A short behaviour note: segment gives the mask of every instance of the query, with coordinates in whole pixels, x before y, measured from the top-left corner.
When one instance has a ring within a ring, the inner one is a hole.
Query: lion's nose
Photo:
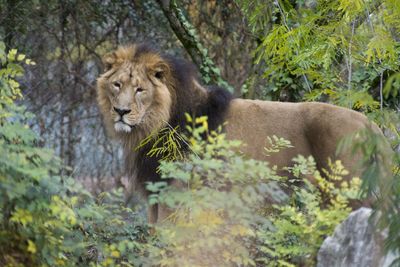
[[[132,111],[129,109],[119,109],[115,107],[114,106],[114,111],[118,113],[121,117],[125,115],[126,114],[130,113]]]

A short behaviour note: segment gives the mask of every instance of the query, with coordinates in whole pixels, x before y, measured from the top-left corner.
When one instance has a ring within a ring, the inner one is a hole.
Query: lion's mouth
[[[114,125],[114,129],[118,132],[124,132],[129,133],[131,132],[134,127],[135,129],[135,125],[132,125],[127,123],[122,120],[117,121]]]

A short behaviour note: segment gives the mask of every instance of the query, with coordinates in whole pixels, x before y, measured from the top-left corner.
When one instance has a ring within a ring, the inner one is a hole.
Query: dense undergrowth
[[[331,163],[325,174],[328,178],[322,179],[312,158],[298,157],[294,159],[294,165],[287,170],[295,177],[291,179],[277,175],[277,169],[265,162],[249,159],[237,152],[240,142],[226,140],[224,134],[208,131],[206,118],[202,117],[196,119],[188,118],[192,125],[189,129],[191,152],[186,159],[178,161],[162,161],[160,171],[164,178],[173,177],[180,182],[180,186],[168,186],[165,182],[149,184],[148,188],[157,193],[149,197],[152,202],[165,205],[174,211],[163,223],[156,227],[160,247],[152,250],[151,259],[162,266],[291,266],[296,264],[314,265],[318,249],[325,237],[333,232],[335,226],[350,214],[349,199],[358,199],[361,182],[359,178],[354,178],[348,183],[343,181],[343,177],[348,174],[339,161]],[[290,142],[281,138],[273,137],[267,146],[268,153],[276,153],[291,146]],[[311,175],[317,179],[317,185],[312,184],[306,179]],[[200,138],[206,134],[207,140]],[[333,184],[342,184],[338,188]]]
[[[26,111],[24,107],[15,103],[21,96],[19,85],[15,79],[24,73],[20,63],[35,64],[21,54],[17,54],[16,50],[12,50],[6,55],[4,51],[4,44],[0,42],[0,60],[1,64],[0,79],[0,189],[0,266],[87,266],[97,264],[107,266],[113,265],[115,259],[123,258],[134,263],[139,245],[149,234],[141,216],[125,206],[122,190],[104,193],[94,197],[78,183],[69,177],[62,177],[58,175],[63,167],[52,151],[38,146],[39,138],[29,127],[29,122],[35,117]]]

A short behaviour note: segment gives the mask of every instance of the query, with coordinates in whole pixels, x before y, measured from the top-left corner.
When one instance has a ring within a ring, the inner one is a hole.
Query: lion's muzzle
[[[121,109],[114,107],[113,106],[113,110],[119,115],[114,119],[115,122],[114,127],[115,131],[120,132],[130,133],[131,131],[135,126],[130,124],[128,120],[125,117],[124,119],[124,115],[127,115],[132,112],[131,111],[130,109]]]

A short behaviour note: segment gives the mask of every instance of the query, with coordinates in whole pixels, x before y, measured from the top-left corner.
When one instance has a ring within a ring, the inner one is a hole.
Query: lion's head
[[[116,51],[106,54],[103,58],[105,72],[98,78],[97,85],[98,95],[97,100],[108,132],[119,139],[128,140],[130,145],[134,145],[144,138],[169,124],[173,127],[185,125],[185,112],[195,116],[208,116],[210,127],[214,128],[223,122],[223,115],[232,96],[225,90],[217,87],[207,88],[202,87],[197,80],[197,72],[195,67],[190,63],[184,60],[160,54],[156,50],[145,44],[120,47]]]
[[[175,102],[175,91],[171,89],[172,79],[169,64],[156,52],[144,45],[131,45],[133,46],[122,47],[115,51],[104,56],[103,61],[105,68],[105,72],[99,78],[97,83],[98,93],[98,103],[108,130],[113,135],[121,136],[133,134],[139,135],[145,134],[163,127],[170,119],[172,108],[172,103]]]

